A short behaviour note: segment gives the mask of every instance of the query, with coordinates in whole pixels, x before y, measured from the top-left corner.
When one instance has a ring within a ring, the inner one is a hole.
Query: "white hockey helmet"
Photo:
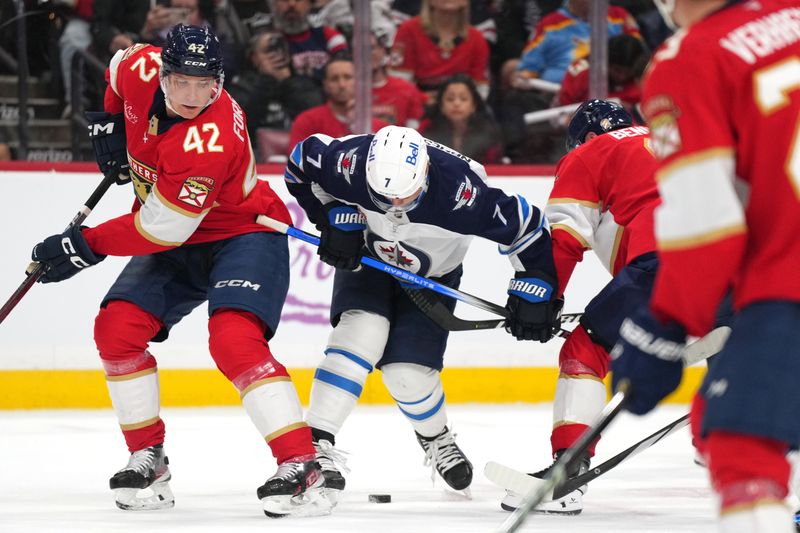
[[[424,139],[418,132],[410,128],[395,126],[386,126],[378,131],[374,136],[369,149],[366,166],[367,189],[372,200],[377,207],[385,212],[406,212],[415,208],[420,202],[428,186],[428,167],[429,159]],[[393,205],[393,200],[411,197],[419,190],[422,190],[417,198],[405,205]]]

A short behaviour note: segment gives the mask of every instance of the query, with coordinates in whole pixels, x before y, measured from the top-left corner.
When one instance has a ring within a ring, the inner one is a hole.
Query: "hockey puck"
[[[369,494],[368,498],[369,502],[376,503],[391,503],[391,494]]]

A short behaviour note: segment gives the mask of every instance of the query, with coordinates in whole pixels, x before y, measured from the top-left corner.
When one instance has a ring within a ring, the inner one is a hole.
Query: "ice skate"
[[[576,515],[582,513],[582,497],[587,491],[587,485],[583,485],[560,498],[551,501],[543,502],[531,510],[531,512],[546,514]],[[522,504],[522,496],[512,491],[507,491],[507,496],[501,501],[501,507],[507,511],[513,511]],[[577,467],[567,472],[568,478],[573,478],[588,471],[590,463],[590,458],[587,452],[582,457]],[[546,468],[540,471],[528,475],[541,479],[545,478],[552,468],[552,464]],[[560,450],[554,455],[556,460],[567,450]]]
[[[332,505],[324,493],[324,478],[319,465],[312,455],[295,458],[280,464],[276,473],[267,480],[265,484],[257,489],[257,495],[263,504],[264,513],[271,518],[280,518],[288,516],[317,516],[330,514]]]
[[[117,507],[124,510],[154,510],[174,507],[174,497],[168,483],[171,477],[168,466],[168,459],[165,455],[162,444],[132,452],[127,465],[116,473],[109,481],[109,486],[114,492]]]
[[[324,492],[333,507],[338,503],[341,492],[344,490],[346,482],[340,470],[350,472],[346,465],[346,459],[344,455],[346,452],[336,449],[330,441],[325,439],[321,439],[313,442],[314,447],[317,455],[317,461],[321,469],[325,485]]]
[[[425,452],[425,466],[431,465],[452,489],[460,491],[467,490],[472,481],[473,471],[473,466],[455,442],[455,434],[451,433],[446,426],[441,433],[434,437],[425,437],[416,432],[418,442]]]

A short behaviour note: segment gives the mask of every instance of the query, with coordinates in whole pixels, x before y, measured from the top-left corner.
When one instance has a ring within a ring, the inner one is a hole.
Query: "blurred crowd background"
[[[341,0],[0,0],[0,159],[64,162],[92,159],[82,112],[102,109],[106,65],[115,52],[139,41],[161,46],[170,27],[178,23],[212,26],[224,46],[225,87],[243,107],[258,162],[283,162],[294,143],[315,132],[338,136],[353,133],[357,105],[353,31],[355,23],[353,1]],[[377,129],[388,123],[418,128],[424,135],[484,163],[548,164],[556,162],[564,153],[564,127],[571,106],[589,97],[590,45],[589,0],[371,0],[370,13],[369,59],[371,72],[372,128]],[[607,96],[619,99],[636,117],[641,79],[652,52],[669,34],[651,0],[611,0],[607,13]],[[24,109],[25,128],[20,128],[20,109]]]

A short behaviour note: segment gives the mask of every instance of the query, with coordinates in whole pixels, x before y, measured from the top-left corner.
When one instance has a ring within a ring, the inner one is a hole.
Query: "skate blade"
[[[328,487],[321,489],[323,493],[325,499],[327,499],[333,509],[339,502],[343,491],[339,489],[327,488]]]
[[[295,496],[285,495],[269,496],[261,499],[265,515],[271,518],[324,516],[330,514],[334,504],[328,499],[323,491],[324,489],[315,488],[307,489],[304,493]]]
[[[114,489],[116,503],[117,507],[123,510],[134,511],[141,511],[165,509],[174,507],[174,496],[167,482],[156,483],[144,489],[128,488],[122,488]]]

